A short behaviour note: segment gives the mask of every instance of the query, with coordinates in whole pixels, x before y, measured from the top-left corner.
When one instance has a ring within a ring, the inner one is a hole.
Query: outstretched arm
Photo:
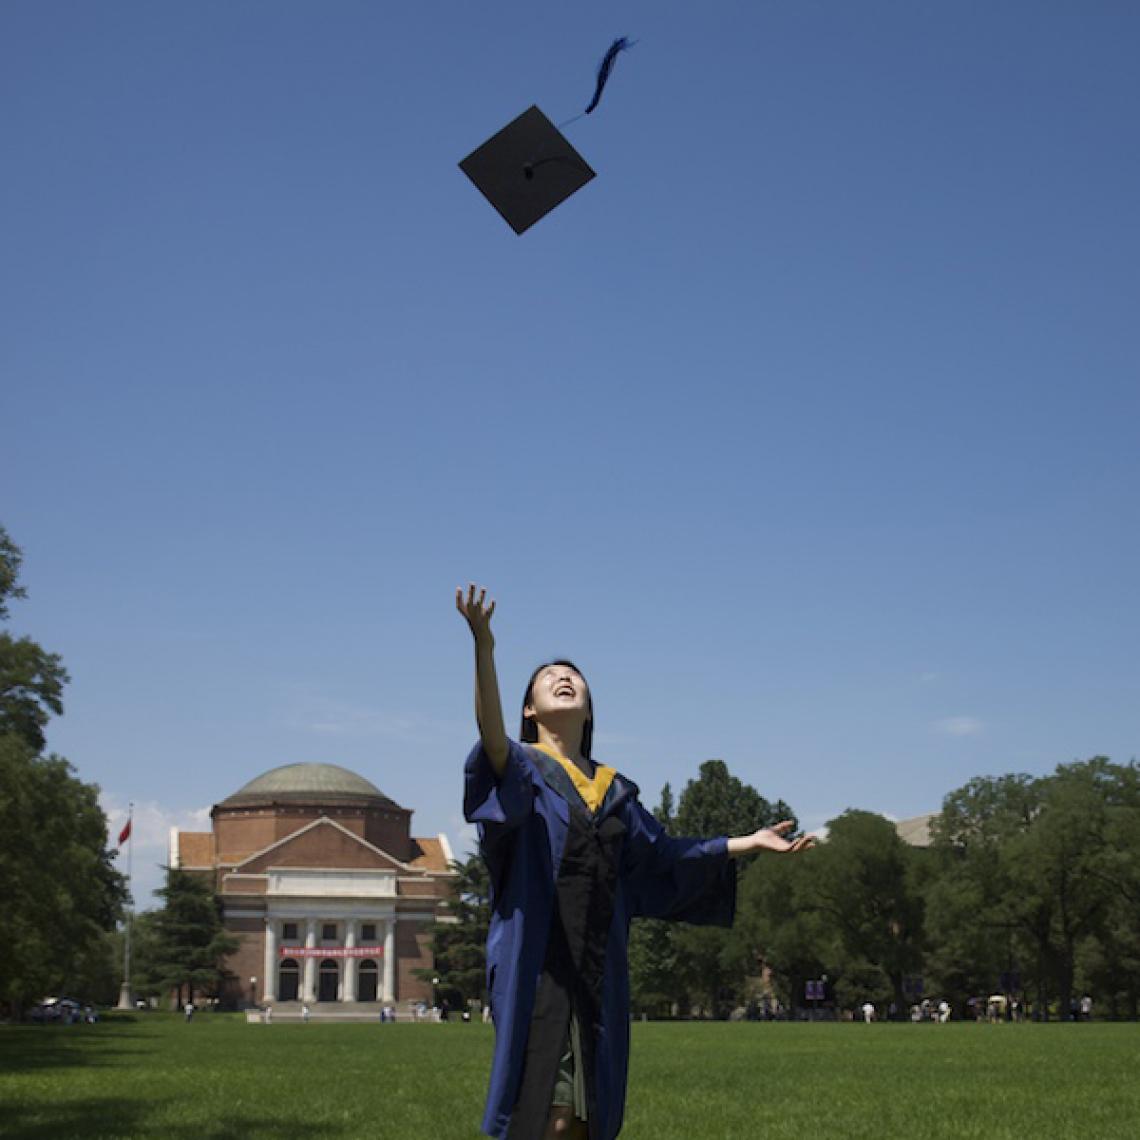
[[[490,620],[495,608],[495,601],[486,602],[486,590],[470,584],[466,593],[460,587],[456,593],[456,607],[466,621],[474,638],[476,659],[475,690],[475,709],[483,748],[497,777],[501,777],[505,769],[508,755],[508,739],[505,730],[494,658],[494,640],[490,627]]]
[[[789,841],[783,837],[794,827],[793,821],[785,820],[769,828],[760,829],[748,836],[728,838],[727,850],[729,855],[737,855],[760,850],[769,850],[780,853],[798,852],[814,846],[814,836],[808,835]]]

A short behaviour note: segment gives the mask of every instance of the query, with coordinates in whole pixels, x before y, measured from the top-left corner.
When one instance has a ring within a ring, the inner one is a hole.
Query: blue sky
[[[268,768],[297,761],[332,761],[361,772],[461,850],[460,764],[473,736],[470,645],[451,598],[472,578],[493,589],[508,719],[531,666],[553,653],[574,656],[594,688],[600,753],[639,782],[650,803],[712,756],[814,825],[853,805],[904,817],[937,808],[943,794],[978,773],[1035,772],[1099,752],[1130,760],[1140,737],[1138,457],[1140,9],[1128,2],[588,3],[574,5],[326,2],[10,3],[0,13],[0,312],[4,472],[0,519],[25,551],[29,594],[11,623],[62,654],[74,678],[49,742],[101,788],[115,824],[130,798],[141,806],[136,891],[145,902],[168,825],[204,826],[204,809]],[[519,239],[456,169],[459,159],[533,102],[559,122],[585,106],[604,47],[623,33],[639,41],[619,62],[598,112],[567,131],[600,177]]]

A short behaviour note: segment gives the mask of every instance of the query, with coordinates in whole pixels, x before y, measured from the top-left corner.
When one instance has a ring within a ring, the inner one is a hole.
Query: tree
[[[106,936],[120,915],[125,893],[123,879],[114,869],[107,848],[106,820],[97,803],[98,789],[79,780],[66,759],[41,755],[45,745],[44,729],[51,714],[62,713],[62,689],[68,678],[60,659],[26,637],[18,639],[0,632],[0,899],[0,1002],[13,1013],[50,991],[101,986],[99,964],[104,956]],[[23,555],[0,525],[0,620],[9,618],[8,602],[27,596],[19,578]]]
[[[679,801],[673,831],[677,835],[699,836],[742,835],[795,816],[782,800],[773,805],[754,788],[731,774],[723,760],[714,759],[701,763],[697,779],[687,782]],[[746,978],[758,970],[755,952],[727,929],[681,925],[671,932],[679,986],[697,999],[704,1010],[722,1016],[745,1001]]]
[[[436,996],[459,1008],[472,1001],[482,1005],[487,1003],[486,962],[485,949],[490,920],[490,886],[488,872],[481,856],[475,853],[462,862],[452,862],[451,869],[458,875],[452,886],[446,915],[431,927],[433,969],[417,971],[418,976],[435,983]]]
[[[836,972],[837,960],[834,932],[814,904],[811,894],[811,878],[816,852],[810,851],[792,858],[769,858],[753,861],[743,874],[740,882],[737,919],[731,935],[745,953],[753,953],[768,969],[777,995],[786,1008],[795,1008],[804,1000],[806,982]]]
[[[947,796],[933,831],[940,872],[929,892],[933,970],[949,988],[978,994],[998,986],[1000,975],[1018,974],[1042,1013],[1056,1000],[1064,1017],[1074,997],[1078,971],[1109,996],[1110,1008],[1122,998],[1131,1008],[1140,985],[1137,946],[1140,942],[1140,783],[1135,765],[1121,766],[1098,757],[1058,767],[1051,777],[1019,775],[976,779]]]
[[[670,1017],[674,1005],[683,1008],[687,1005],[687,987],[679,972],[673,924],[660,919],[635,918],[632,922],[628,947],[628,957],[630,977],[631,1006],[634,1013],[657,1017]]]
[[[1113,907],[1113,894],[1124,882],[1110,842],[1110,808],[1124,808],[1127,794],[1122,771],[1103,756],[1058,767],[1054,775],[1041,781],[1041,805],[1030,827],[1010,841],[1006,852],[1012,893],[1010,908],[1037,943],[1039,985],[1043,992],[1047,985],[1057,998],[1063,1018],[1072,1006],[1078,946],[1086,939],[1107,931],[1106,920]]]
[[[16,638],[5,632],[0,634],[0,734],[14,734],[20,737],[36,752],[42,751],[46,743],[44,729],[51,714],[62,715],[62,691],[69,678],[58,655],[49,653],[28,637]]]
[[[835,974],[860,976],[860,987],[872,984],[876,970],[887,981],[889,993],[900,1009],[905,1003],[903,979],[921,967],[924,906],[914,878],[914,852],[899,837],[895,826],[884,817],[865,811],[848,810],[828,824],[828,840],[813,854],[803,896],[805,908],[817,911],[830,927],[843,958],[836,963]]]
[[[176,991],[178,1005],[198,994],[217,996],[222,992],[227,975],[223,960],[238,949],[239,940],[226,932],[223,926],[221,904],[209,881],[200,875],[174,868],[166,868],[166,884],[154,893],[163,900],[163,906],[155,915],[156,938],[154,980],[164,992]]]
[[[1042,783],[1027,774],[1009,774],[998,777],[978,777],[946,795],[941,811],[932,824],[932,874],[925,890],[929,946],[928,970],[935,989],[960,1006],[971,997],[984,997],[998,988],[1002,974],[1028,973],[1018,968],[1037,958],[1038,927],[1049,918],[1027,906],[1027,899],[1016,892],[1011,876],[1010,847],[1034,825],[1042,807]]]
[[[662,919],[636,918],[632,921],[628,946],[631,1006],[635,1013],[659,1017],[671,1015],[673,1006],[683,1007],[687,1004],[687,992],[679,974],[676,951],[673,942],[674,926]],[[651,813],[667,832],[672,831],[674,820],[674,801],[671,786],[667,781],[662,788],[660,803]]]
[[[46,993],[74,990],[90,973],[92,954],[102,953],[103,939],[120,915],[126,888],[107,851],[106,821],[97,801],[97,788],[76,778],[69,764],[59,756],[38,757],[19,735],[0,735],[0,938],[0,1001],[14,1014]]]
[[[676,816],[674,834],[700,836],[736,835],[746,834],[784,819],[795,819],[793,811],[781,799],[773,805],[754,788],[731,774],[723,760],[715,759],[701,763],[697,779],[688,781],[681,795]]]
[[[160,966],[161,957],[158,921],[161,912],[157,910],[148,910],[132,914],[130,928],[131,991],[135,997],[160,999],[164,996],[169,996]],[[115,981],[114,995],[119,993],[124,957],[124,949],[127,933],[125,927],[116,931],[110,940],[109,957],[114,969]]]
[[[26,598],[26,591],[19,583],[19,574],[22,563],[22,553],[12,540],[4,527],[0,525],[0,620],[7,620],[9,616],[7,605],[8,598]]]
[[[1103,997],[1113,1018],[1125,1012],[1134,1020],[1140,1015],[1140,769],[1134,761],[1128,765],[1112,765],[1110,771],[1113,779],[1108,798],[1104,855],[1099,871],[1107,888],[1107,904],[1094,933],[1082,946],[1081,965],[1086,984]]]
[[[941,994],[954,1005],[961,1009],[969,998],[988,995],[997,985],[1002,973],[1014,970],[1012,917],[999,906],[1003,895],[993,900],[971,867],[939,859],[934,875],[925,890],[928,951],[924,962],[930,991]]]
[[[62,691],[69,678],[58,655],[47,652],[28,637],[16,638],[4,631],[0,636],[0,734],[13,733],[19,736],[38,754],[45,746],[44,729],[51,714],[62,715]],[[9,599],[26,597],[26,590],[18,583],[23,554],[0,525],[0,619],[7,620]]]

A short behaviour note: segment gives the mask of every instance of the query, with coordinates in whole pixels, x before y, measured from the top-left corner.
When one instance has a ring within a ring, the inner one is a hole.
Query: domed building
[[[452,856],[446,837],[414,838],[410,831],[412,811],[397,804],[362,776],[332,764],[298,763],[275,768],[259,776],[211,808],[212,832],[171,831],[169,866],[210,875],[221,898],[225,929],[240,939],[239,949],[226,960],[230,978],[223,1002],[232,1005],[304,1001],[350,1008],[363,1001],[403,1007],[432,999],[432,985],[415,972],[432,968],[429,926],[441,914],[454,874],[449,868]]]

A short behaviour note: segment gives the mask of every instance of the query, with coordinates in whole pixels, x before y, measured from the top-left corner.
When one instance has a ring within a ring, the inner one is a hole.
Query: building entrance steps
[[[357,1002],[353,1003],[315,1002],[309,1004],[310,1021],[323,1023],[340,1022],[380,1022],[380,1014],[385,1003]],[[302,1003],[297,1002],[270,1003],[272,1010],[272,1023],[303,1021]],[[430,1015],[416,1019],[414,1003],[395,1003],[396,1018],[399,1023],[433,1020]],[[264,1022],[264,1006],[248,1009],[247,1014],[262,1013],[262,1017],[256,1020]]]

